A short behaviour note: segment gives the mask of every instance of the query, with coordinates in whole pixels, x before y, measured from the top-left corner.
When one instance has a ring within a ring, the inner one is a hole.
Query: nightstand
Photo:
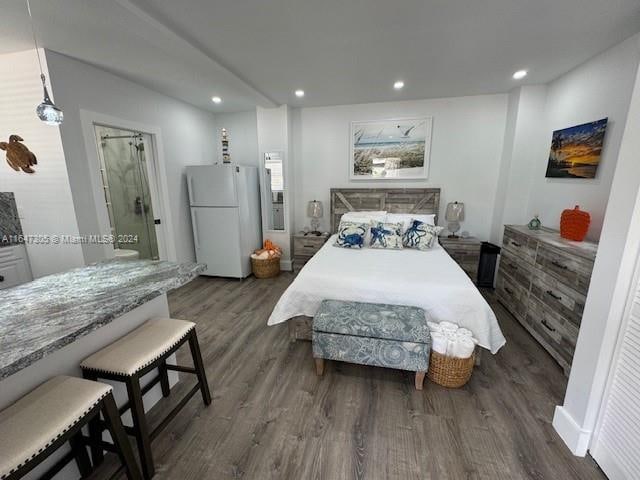
[[[481,246],[481,241],[475,237],[461,238],[450,238],[442,235],[438,240],[442,246],[447,252],[460,266],[475,283],[477,282],[477,277],[480,254]]]
[[[329,238],[329,234],[324,233],[318,236],[309,234],[308,236],[301,233],[293,235],[294,241],[293,245],[294,263],[294,273],[298,273],[311,257],[317,253],[327,240]]]

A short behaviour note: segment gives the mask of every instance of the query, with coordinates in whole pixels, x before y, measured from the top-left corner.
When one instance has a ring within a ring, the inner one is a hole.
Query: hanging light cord
[[[35,47],[39,66],[39,68],[43,85],[45,84],[45,78],[42,67],[41,58],[39,54],[39,51],[37,39],[30,3],[30,0],[26,0],[27,7],[28,13],[30,20],[31,29]]]

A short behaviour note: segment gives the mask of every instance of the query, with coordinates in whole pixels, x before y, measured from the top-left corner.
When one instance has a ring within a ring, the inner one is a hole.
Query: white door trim
[[[152,156],[155,163],[154,168],[155,175],[149,175],[154,177],[154,181],[158,191],[159,205],[153,205],[156,216],[162,219],[162,240],[159,239],[159,248],[162,243],[164,252],[159,252],[161,260],[177,261],[177,257],[172,219],[170,207],[170,201],[162,136],[160,127],[127,120],[91,111],[80,109],[80,117],[86,153],[91,176],[92,188],[101,235],[107,235],[111,233],[107,208],[104,197],[102,182],[99,169],[100,163],[97,140],[95,135],[94,126],[99,125],[137,131],[150,135],[151,139]],[[111,258],[114,254],[112,245],[104,245],[105,258]]]

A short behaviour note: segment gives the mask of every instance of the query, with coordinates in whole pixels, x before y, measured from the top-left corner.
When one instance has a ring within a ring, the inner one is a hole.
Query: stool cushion
[[[20,399],[0,413],[0,478],[4,478],[12,472],[40,453],[79,421],[113,389],[110,385],[68,376],[58,376],[44,383]]]
[[[181,320],[162,318],[156,318],[148,321],[128,334],[106,347],[85,359],[80,365],[84,369],[99,371],[113,374],[130,376],[138,372],[165,354],[184,339],[195,327],[195,323]]]

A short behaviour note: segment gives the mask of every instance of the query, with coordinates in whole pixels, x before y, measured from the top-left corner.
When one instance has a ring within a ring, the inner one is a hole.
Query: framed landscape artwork
[[[350,180],[368,180],[387,179],[391,180],[410,179],[427,179],[432,127],[432,118],[428,117],[412,118],[351,122]]]
[[[551,148],[546,173],[546,178],[574,178],[591,179],[595,178],[601,155],[608,118],[576,126],[553,132]]]

